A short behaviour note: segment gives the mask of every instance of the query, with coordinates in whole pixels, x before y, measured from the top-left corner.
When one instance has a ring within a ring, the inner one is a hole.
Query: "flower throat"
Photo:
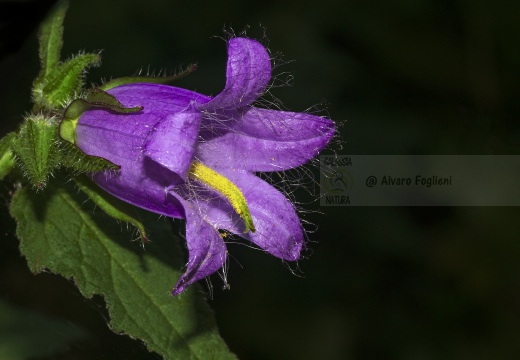
[[[190,177],[210,187],[219,193],[227,199],[235,211],[243,220],[245,224],[245,229],[244,233],[250,231],[254,233],[256,230],[245,197],[239,188],[227,178],[198,161],[193,161],[190,167],[189,176]]]

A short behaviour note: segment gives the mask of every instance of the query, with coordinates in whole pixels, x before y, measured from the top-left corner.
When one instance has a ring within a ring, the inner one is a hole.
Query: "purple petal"
[[[153,168],[149,167],[149,172],[154,174],[149,178],[147,171],[140,162],[133,167],[126,166],[117,172],[103,172],[94,174],[92,177],[95,183],[110,194],[126,202],[141,208],[163,215],[171,217],[184,219],[185,217],[183,206],[175,199],[168,196],[168,192],[171,186],[158,183],[156,179],[160,178],[164,179],[173,177],[171,172],[165,168],[159,167]]]
[[[299,259],[303,241],[303,231],[297,214],[290,201],[288,201],[282,193],[255,175],[245,171],[216,168],[215,170],[225,176],[241,189],[246,199],[256,229],[255,233],[250,232],[244,233],[245,226],[242,220],[232,208],[227,200],[211,192],[201,192],[198,197],[202,200],[196,200],[196,205],[208,221],[218,228],[227,230],[249,240],[269,253],[280,258],[291,261]]]
[[[180,178],[175,179],[170,171],[149,160],[142,156],[143,143],[146,137],[145,128],[147,121],[157,121],[157,116],[139,113],[135,114],[116,114],[103,110],[96,109],[84,113],[80,118],[76,129],[77,137],[77,146],[88,155],[103,157],[120,166],[120,170],[116,172],[110,171],[93,174],[93,180],[106,191],[114,196],[139,207],[165,215],[178,218],[184,218],[183,208],[179,204],[168,201],[166,189],[173,182],[180,182]]]
[[[113,195],[136,206],[168,216],[184,219],[184,209],[176,200],[168,199],[168,189],[182,181],[193,155],[184,149],[188,146],[189,138],[181,141],[184,150],[179,152],[184,155],[174,163],[162,160],[180,173],[173,172],[143,155],[146,139],[154,126],[162,129],[171,127],[170,114],[188,108],[193,101],[206,101],[210,99],[194,92],[167,86],[154,84],[132,84],[114,88],[109,91],[125,106],[145,106],[141,112],[129,114],[120,114],[101,109],[89,110],[80,116],[76,130],[78,147],[89,155],[103,157],[120,166],[121,170],[116,173],[106,172],[96,174],[92,177],[98,185]],[[193,117],[180,117],[181,125],[172,128],[177,132],[177,140],[181,135],[182,129],[186,127],[191,129],[198,126]],[[151,140],[149,151],[151,156],[157,158],[155,151],[159,149]],[[159,135],[155,134],[157,138],[155,144],[159,144]],[[173,143],[168,147],[173,150]],[[162,121],[166,121],[164,125],[160,125]]]
[[[140,156],[146,138],[152,127],[171,114],[187,109],[195,101],[206,102],[209,98],[193,92],[169,86],[154,84],[130,84],[114,88],[108,91],[113,95],[124,105],[129,107],[144,106],[143,110],[137,113],[121,114],[102,109],[89,110],[80,116],[76,130],[78,147],[88,154],[106,158],[119,165],[126,160],[134,161]]]
[[[176,194],[172,193],[185,207],[186,219],[186,240],[189,254],[186,272],[179,279],[172,292],[173,296],[180,294],[183,291],[191,284],[214,273],[220,269],[226,261],[227,253],[225,244],[219,232],[206,219],[202,217],[197,207],[186,201]]]
[[[185,109],[194,102],[202,104],[208,102],[211,98],[207,96],[188,90],[171,86],[159,84],[141,83],[133,83],[119,86],[107,91],[114,96],[124,105],[128,107],[143,106],[143,113],[154,114],[158,115],[179,112]]]
[[[206,104],[198,107],[200,110],[207,111],[233,109],[249,105],[255,101],[264,91],[271,78],[271,66],[269,54],[263,45],[254,40],[245,38],[233,38],[228,43],[228,56],[226,76],[226,86],[222,92]]]
[[[327,144],[331,139],[335,131],[334,124],[331,120],[310,114],[261,109],[253,107],[235,122],[229,122],[230,129],[222,135],[200,143],[197,152],[197,157],[208,166],[224,166],[241,168],[251,171],[279,171],[300,166],[315,157]]]
[[[186,178],[188,172],[195,153],[199,127],[202,117],[200,112],[194,113],[175,113],[158,122],[151,131],[144,146],[144,155],[158,163],[184,179]]]

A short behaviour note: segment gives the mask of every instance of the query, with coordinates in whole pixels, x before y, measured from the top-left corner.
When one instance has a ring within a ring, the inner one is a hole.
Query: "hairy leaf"
[[[60,61],[60,55],[63,42],[63,23],[65,15],[69,5],[68,1],[59,1],[56,5],[50,12],[47,17],[40,26],[39,33],[39,50],[41,69],[40,75],[36,81],[35,86],[40,82],[47,78],[48,74],[52,71],[54,67],[58,65]]]
[[[169,224],[147,213],[142,213],[152,242],[143,250],[140,242],[132,241],[132,233],[99,210],[95,210],[93,204],[69,182],[59,177],[50,181],[45,192],[36,193],[28,188],[21,188],[13,197],[10,210],[17,222],[17,234],[21,242],[20,248],[33,272],[50,271],[74,280],[81,292],[90,299],[96,293],[104,296],[111,317],[110,326],[114,331],[125,333],[134,338],[142,339],[149,349],[171,359],[231,359],[235,358],[218,334],[213,315],[203,298],[200,287],[193,286],[180,297],[170,297],[171,287],[179,277],[184,263],[181,249],[176,239],[172,236]]]
[[[34,87],[35,100],[40,103],[50,108],[55,108],[63,106],[67,100],[81,92],[83,84],[83,76],[86,69],[92,66],[99,66],[101,59],[99,54],[87,54],[78,55],[68,60],[62,64],[54,68],[51,72],[47,74],[46,80],[42,89]]]

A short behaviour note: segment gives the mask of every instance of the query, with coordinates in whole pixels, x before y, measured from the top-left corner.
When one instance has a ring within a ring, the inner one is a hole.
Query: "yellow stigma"
[[[193,161],[189,171],[189,176],[208,186],[218,192],[227,199],[235,211],[243,219],[246,228],[245,233],[249,231],[254,232],[256,231],[253,222],[251,214],[248,207],[246,199],[240,189],[227,178],[208,167],[197,161]]]

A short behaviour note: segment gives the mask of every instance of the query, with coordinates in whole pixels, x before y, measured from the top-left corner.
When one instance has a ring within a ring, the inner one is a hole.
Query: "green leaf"
[[[39,188],[45,187],[48,177],[59,164],[61,159],[58,147],[58,125],[55,121],[39,116],[34,116],[29,118],[23,123],[18,135],[11,142],[13,151],[18,158],[22,171],[28,178],[32,185]]]
[[[213,314],[203,299],[200,287],[194,285],[179,297],[171,297],[169,293],[180,274],[184,261],[178,241],[172,236],[169,224],[148,213],[141,215],[149,220],[144,224],[150,231],[150,243],[144,251],[138,242],[131,242],[132,233],[116,223],[101,211],[95,211],[92,203],[68,182],[61,178],[56,178],[49,182],[46,191],[36,193],[27,188],[20,189],[13,197],[10,210],[17,222],[17,235],[21,242],[20,248],[33,272],[51,271],[73,279],[84,296],[90,298],[96,293],[104,296],[111,317],[110,326],[115,332],[123,332],[134,338],[142,339],[149,349],[158,353],[169,359],[236,359],[218,334]]]
[[[47,78],[48,74],[52,71],[54,67],[58,65],[60,61],[60,55],[63,42],[63,23],[65,15],[69,5],[68,1],[59,1],[56,5],[50,12],[39,28],[39,50],[41,69],[40,75],[37,81],[42,81]]]
[[[82,339],[86,337],[86,333],[81,329],[65,321],[54,319],[38,313],[11,305],[3,301],[0,301],[0,359],[21,360],[30,358],[55,355],[57,352],[64,351],[68,348],[69,344]]]
[[[0,140],[0,180],[4,178],[13,168],[15,165],[15,160],[14,155],[12,151],[12,142],[15,136],[15,133],[10,133]]]
[[[56,67],[51,71],[47,73],[41,88],[35,86],[33,90],[33,96],[35,101],[39,106],[52,109],[61,107],[71,98],[76,96],[82,91],[83,83],[83,74],[88,67],[100,65],[101,59],[99,54],[80,54],[70,59],[66,62]]]
[[[182,78],[190,74],[197,69],[195,64],[190,64],[185,70],[180,72],[180,73],[169,76],[156,76],[158,77],[150,76],[144,76],[124,77],[113,79],[105,83],[101,86],[99,88],[103,90],[108,90],[117,86],[126,84],[139,83],[148,83],[167,84]]]
[[[74,179],[79,188],[98,206],[108,215],[113,218],[133,225],[139,232],[141,240],[146,244],[148,240],[145,228],[137,212],[135,207],[112,196],[100,188],[91,180],[85,175],[81,175],[74,177]]]

